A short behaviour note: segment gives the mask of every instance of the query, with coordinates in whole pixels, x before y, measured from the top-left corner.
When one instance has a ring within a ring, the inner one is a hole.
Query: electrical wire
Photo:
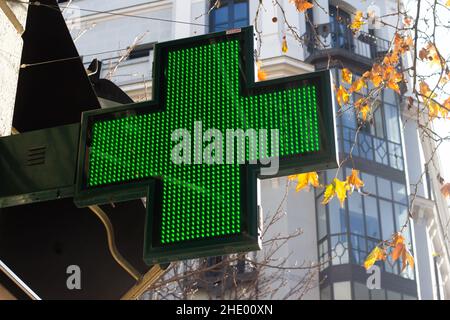
[[[204,24],[175,20],[160,18],[150,17],[135,15],[120,13],[109,11],[104,11],[91,9],[81,8],[77,7],[78,10],[97,14],[106,14],[110,15],[151,20],[190,25],[206,27],[209,25]],[[10,0],[6,0],[7,2],[11,2],[37,6],[41,7],[45,7],[51,9],[59,11],[68,9],[71,6],[66,6],[52,5],[44,4],[39,1]],[[34,63],[25,63],[21,65],[22,69],[33,66],[41,65],[58,62],[77,59],[81,59],[82,56],[76,56],[62,59],[58,59],[45,61]],[[108,53],[115,52],[128,49],[129,48],[123,48],[121,49],[113,50],[83,55],[85,57],[94,56]],[[224,26],[224,30],[226,29]]]
[[[77,7],[76,9],[81,11],[98,14],[105,14],[109,15],[126,17],[158,21],[190,25],[206,27],[209,25],[199,23],[184,21],[176,20],[161,18],[151,17],[121,13],[110,11],[104,11],[91,9],[81,8]],[[60,9],[66,10],[70,6],[64,6],[52,5],[44,4],[39,1],[35,1],[13,0],[7,0],[5,1],[19,3],[29,5],[44,7],[60,11]]]

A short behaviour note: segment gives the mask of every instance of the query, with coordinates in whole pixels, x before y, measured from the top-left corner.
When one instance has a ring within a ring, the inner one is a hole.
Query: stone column
[[[180,21],[189,22],[193,21],[193,17],[191,17],[191,9],[192,5],[191,0],[173,0],[173,20]],[[176,39],[190,37],[191,35],[191,26],[185,24],[179,23],[175,23],[173,29],[173,38]]]

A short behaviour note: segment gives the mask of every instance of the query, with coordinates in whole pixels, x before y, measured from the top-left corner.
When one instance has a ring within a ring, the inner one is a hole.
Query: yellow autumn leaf
[[[282,45],[282,51],[283,53],[287,53],[288,49],[287,40],[286,41],[286,36],[283,36]]]
[[[349,102],[350,95],[342,85],[341,84],[339,88],[337,91],[337,98],[339,106],[341,107]]]
[[[378,246],[376,246],[367,257],[364,262],[364,266],[366,269],[366,270],[373,266],[376,261],[382,260],[386,260],[386,253],[384,249],[383,249]]]
[[[440,190],[443,196],[448,199],[449,197],[450,199],[450,183],[447,183],[443,185]]]
[[[401,255],[401,251],[402,251],[405,244],[404,243],[404,238],[402,234],[401,233],[397,233],[393,236],[392,245],[394,248],[391,254],[392,260],[395,262]]]
[[[313,7],[313,4],[309,2],[306,0],[289,0],[289,2],[294,4],[299,12],[303,12]]]
[[[409,251],[405,245],[405,248],[402,253],[402,271],[403,271],[409,263],[410,268],[414,268],[414,259],[410,252]]]
[[[378,64],[374,64],[371,71],[369,75],[369,77],[373,84],[376,88],[379,87],[383,80],[383,78],[381,74],[383,73],[383,71],[382,67]]]
[[[371,74],[371,71],[367,71],[363,73],[362,78],[366,80],[370,78]]]
[[[267,79],[267,73],[263,70],[261,65],[262,65],[260,61],[257,61],[257,74],[258,80],[263,81]]]
[[[390,245],[394,247],[394,248],[391,254],[392,259],[394,262],[400,258],[402,259],[402,272],[405,268],[409,264],[412,269],[414,266],[414,259],[410,253],[405,243],[405,239],[401,233],[396,233],[393,237],[392,244]]]
[[[355,32],[359,31],[364,23],[362,19],[363,19],[363,15],[362,11],[357,11],[355,15],[355,17],[353,21],[350,26],[350,29],[354,32]]]
[[[345,68],[343,68],[341,74],[342,72],[342,77],[343,81],[349,84],[352,84],[352,73],[349,69]]]
[[[389,88],[393,90],[399,94],[400,94],[400,88],[397,82],[390,80],[388,80],[386,84],[388,88]]]
[[[360,170],[352,169],[351,175],[347,176],[346,180],[348,188],[350,191],[350,193],[353,192],[354,188],[355,188],[358,190],[362,187],[364,186],[364,182],[358,177],[359,171]]]
[[[347,196],[347,185],[346,181],[342,181],[336,178],[334,178],[332,183],[327,186],[324,193],[324,198],[322,202],[322,204],[326,204],[330,202],[335,195],[339,200],[342,208],[345,200]]]
[[[428,42],[426,46],[419,51],[419,58],[424,61],[428,61],[431,65],[437,65],[442,66],[445,62],[445,61],[440,55],[437,50],[435,46],[432,42]]]
[[[450,111],[449,106],[445,101],[444,104],[441,108],[440,106],[439,110],[441,115],[443,119],[447,118],[449,111]]]
[[[399,61],[399,56],[395,51],[391,53],[386,55],[383,60],[383,63],[387,65],[396,65]]]
[[[443,102],[443,106],[440,109],[441,113],[444,118],[447,118],[448,114],[450,111],[450,97],[448,98]]]
[[[364,104],[364,106],[363,104],[359,110],[359,111],[361,115],[361,119],[362,117],[363,121],[367,121],[367,117],[370,112],[371,109],[370,108],[368,104]]]
[[[440,106],[432,100],[431,100],[426,103],[427,107],[428,105],[428,115],[430,120],[437,118],[439,115],[440,110]]]
[[[350,87],[349,92],[359,92],[363,87],[367,87],[367,85],[364,79],[364,77],[361,77],[353,82]]]
[[[310,172],[306,173],[298,174],[294,175],[290,175],[287,179],[292,180],[298,179],[297,180],[296,192],[298,192],[309,185],[313,186],[314,187],[318,187],[319,185],[318,175],[317,172]]]
[[[361,98],[355,102],[355,108],[360,115],[361,113],[361,117],[365,122],[367,119],[367,117],[371,110],[366,100],[367,99]]]
[[[420,94],[423,96],[427,98],[430,98],[432,93],[428,85],[425,81],[420,81],[419,86]]]
[[[424,81],[420,81],[419,86],[419,92],[422,96],[423,101],[426,107],[427,105],[428,109],[428,114],[430,119],[433,119],[439,116],[439,113],[443,111],[444,118],[445,117],[446,117],[448,112],[445,108],[441,108],[441,106],[433,100],[437,95],[431,91],[431,90],[428,84]]]
[[[406,26],[410,26],[412,22],[412,18],[408,16],[406,17],[405,17],[403,21]]]
[[[345,181],[342,181],[336,178],[334,180],[335,185],[335,189],[336,195],[340,202],[341,207],[343,207],[345,199],[346,199],[347,195],[347,185]]]
[[[334,196],[335,194],[335,185],[332,183],[326,187],[324,194],[324,197],[322,203],[322,204],[326,205],[325,204],[329,203]]]
[[[398,72],[396,68],[390,65],[383,70],[383,77],[386,82],[387,87],[395,91],[400,94],[400,90],[399,85],[403,78],[402,73]]]
[[[443,86],[447,84],[449,82],[449,78],[448,75],[444,74],[445,75],[442,75],[439,81],[439,85]]]
[[[394,49],[392,53],[398,56],[399,53],[403,54],[404,53],[409,50],[410,50],[413,45],[413,40],[411,36],[407,36],[405,37],[401,36],[397,33],[395,34],[394,43]]]

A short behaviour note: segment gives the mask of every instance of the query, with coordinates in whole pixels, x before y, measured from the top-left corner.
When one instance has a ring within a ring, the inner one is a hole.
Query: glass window
[[[248,25],[248,0],[221,0],[220,7],[215,9],[211,11],[210,18],[210,31],[215,32],[224,31],[229,29],[242,27]],[[215,4],[215,0],[211,1],[211,5]]]
[[[351,19],[350,14],[335,6],[330,6],[329,8],[330,24],[332,44],[333,48],[340,48],[349,50],[353,50],[353,37],[350,30],[347,26]]]
[[[381,100],[375,100],[372,104],[373,116],[370,122],[373,128],[372,130],[373,132],[372,134],[379,138],[384,138],[383,122],[382,113],[382,105],[380,101]]]
[[[404,184],[400,184],[395,182],[392,182],[393,186],[393,190],[394,200],[398,202],[404,203],[406,204],[407,202],[406,187]]]
[[[331,237],[331,249],[332,263],[333,265],[346,264],[349,262],[348,251],[348,245],[347,236],[345,233],[344,235],[340,235],[334,236]]]
[[[378,191],[378,195],[381,197],[389,199],[393,199],[392,198],[391,184],[390,181],[379,177],[377,177]]]
[[[214,15],[215,21],[217,25],[221,24],[228,23],[229,17],[229,13],[228,6],[225,2],[225,4],[218,8],[213,10],[212,12]]]
[[[327,170],[326,173],[326,183],[328,184],[332,183],[332,182],[336,176],[336,174],[337,170],[335,169],[331,170]],[[338,171],[337,177],[338,179],[343,180],[343,171],[342,169]]]
[[[379,138],[384,138],[383,122],[382,113],[381,103],[379,99],[376,100],[371,102],[370,101],[372,113],[368,116],[368,121],[360,123],[362,132],[375,136]],[[355,100],[357,100],[364,96],[358,93],[355,96]]]
[[[397,104],[396,97],[396,93],[391,89],[384,89],[383,92],[384,96],[383,97],[385,102],[392,104]]]
[[[395,203],[394,202],[395,217],[396,225],[396,229],[398,230],[407,222],[408,218],[408,210],[406,206]]]
[[[355,250],[352,249],[351,254],[351,263],[356,265],[360,265],[362,266],[367,255],[366,253],[361,251]]]
[[[376,198],[369,196],[365,196],[364,199],[365,210],[366,216],[366,224],[367,236],[372,238],[379,239],[381,238],[380,230],[379,230],[378,207],[377,203]]]
[[[366,243],[365,237],[355,235],[351,234],[350,236],[352,247],[352,251],[351,262],[358,265],[362,265],[363,264],[366,257],[367,256]]]
[[[328,242],[326,238],[320,243],[319,244],[319,255],[320,267],[320,271],[321,271],[329,266],[329,253]]]
[[[357,300],[370,300],[369,291],[369,290],[365,284],[357,283],[359,282],[355,282],[353,283],[354,291],[354,299]]]
[[[364,187],[363,188],[364,192],[369,193],[373,195],[375,195],[377,194],[376,189],[375,176],[365,173],[361,173],[361,177],[364,183]]]
[[[412,296],[404,294],[403,295],[403,300],[417,300],[417,297]]]
[[[351,233],[362,235],[365,235],[364,229],[364,225],[363,212],[361,194],[353,192],[348,198],[348,203],[350,223],[350,229]]]
[[[367,252],[371,252],[374,247],[379,244],[380,241],[379,240],[375,240],[367,239],[367,244],[368,248]]]
[[[349,236],[351,237],[352,248],[358,250],[362,251],[366,251],[366,244],[365,237],[360,236],[351,234],[353,235]]]
[[[243,20],[247,21],[248,15],[248,6],[247,1],[235,1],[234,8],[234,19],[238,21],[239,20]]]
[[[409,266],[407,266],[400,274],[403,278],[410,279],[414,280],[414,273],[413,269]],[[402,266],[402,262],[399,263],[400,267]]]
[[[341,121],[342,125],[347,127],[356,129],[356,122],[355,113],[353,109],[351,108],[342,113],[341,116]]]
[[[386,239],[392,238],[391,237],[395,230],[394,225],[394,219],[392,209],[392,203],[387,201],[381,200],[379,201],[380,207],[380,213],[382,228],[382,234],[383,240],[388,240]]]
[[[347,231],[345,209],[340,207],[339,201],[338,201],[334,199],[328,205],[330,224],[330,230],[331,234],[344,233]]]
[[[318,218],[317,216],[318,222],[318,238],[321,239],[327,234],[327,229],[326,210],[326,206],[323,205],[319,202],[321,201],[317,201],[317,212]]]
[[[391,258],[389,258],[384,262],[385,270],[386,272],[391,273],[398,274],[398,261],[394,262],[392,262]]]
[[[348,282],[339,282],[333,283],[334,299],[337,300],[351,300],[351,283],[347,281]]]
[[[398,143],[402,142],[401,141],[400,137],[398,109],[397,106],[392,105],[388,104],[383,105],[385,110],[386,124],[387,136],[388,140]]]

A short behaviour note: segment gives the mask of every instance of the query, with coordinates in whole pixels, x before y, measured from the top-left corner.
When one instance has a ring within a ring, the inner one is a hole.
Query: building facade
[[[283,207],[287,217],[272,232],[289,232],[301,226],[303,232],[300,238],[291,241],[278,255],[289,256],[288,263],[295,265],[299,260],[320,263],[320,271],[304,298],[313,299],[450,299],[448,223],[450,217],[447,203],[439,192],[439,159],[433,152],[433,142],[423,137],[413,117],[413,110],[407,110],[403,97],[390,90],[385,90],[374,103],[372,117],[355,136],[359,123],[353,112],[337,111],[337,130],[339,155],[342,160],[352,151],[352,161],[346,163],[339,173],[342,180],[353,167],[359,169],[365,185],[362,193],[354,192],[341,208],[335,199],[327,206],[322,206],[323,190],[295,193],[295,185],[290,186]],[[110,79],[117,84],[135,101],[151,99],[153,52],[154,43],[257,24],[261,34],[260,58],[269,79],[330,68],[336,85],[341,84],[341,67],[349,68],[356,77],[368,70],[388,49],[394,33],[388,29],[366,24],[356,36],[346,28],[356,11],[374,10],[380,15],[388,15],[396,10],[396,2],[389,0],[377,1],[373,4],[357,1],[317,0],[318,4],[304,14],[297,12],[288,0],[278,1],[285,9],[286,18],[302,39],[302,44],[288,31],[281,9],[273,6],[271,0],[263,0],[264,9],[256,16],[259,0],[221,0],[221,6],[209,12],[211,6],[216,1],[194,0],[76,0],[60,2],[80,54],[87,67],[94,57],[102,61],[101,76]],[[408,221],[406,237],[417,266],[401,271],[399,263],[378,262],[381,272],[381,288],[369,290],[366,284],[368,275],[362,265],[366,257],[375,245],[401,228]],[[261,202],[264,212],[274,212],[285,195],[286,177],[260,181]],[[322,181],[331,182],[337,173],[332,170],[320,173]],[[286,290],[302,277],[301,273],[291,273]],[[312,33],[318,34],[323,45],[317,46]],[[283,53],[282,48],[283,36],[287,40],[288,51]],[[357,101],[358,95],[353,93],[352,100]],[[412,62],[405,58],[403,64],[407,65]]]

